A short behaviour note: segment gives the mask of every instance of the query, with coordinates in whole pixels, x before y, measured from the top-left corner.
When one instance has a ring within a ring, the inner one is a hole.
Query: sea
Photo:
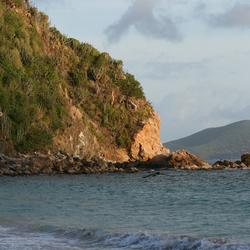
[[[55,176],[20,177],[0,177],[0,250],[97,250],[158,249],[192,250],[201,249],[250,249],[250,171],[246,170],[204,171],[177,171],[171,170],[154,177],[144,178],[148,173],[128,174],[115,174],[71,176],[67,175]]]

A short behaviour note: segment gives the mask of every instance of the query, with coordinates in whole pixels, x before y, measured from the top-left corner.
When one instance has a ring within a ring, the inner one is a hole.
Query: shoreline
[[[139,172],[138,168],[134,167],[135,163],[122,164],[107,162],[102,159],[97,157],[87,160],[83,158],[75,157],[67,155],[69,154],[59,153],[52,155],[36,153],[37,154],[22,155],[20,154],[16,157],[11,157],[3,155],[0,155],[0,176],[26,176],[49,175],[62,175],[60,174],[79,175],[113,173],[132,173]]]
[[[15,157],[11,157],[1,154],[0,155],[0,176],[33,176],[46,175],[50,176],[59,175],[83,175],[96,174],[119,173],[128,173],[149,172],[149,177],[153,177],[159,175],[161,171],[169,170],[192,171],[202,171],[200,170],[208,171],[231,170],[243,170],[250,169],[250,155],[248,154],[243,155],[241,161],[232,162],[227,160],[223,161],[218,161],[211,165],[210,165],[185,151],[178,151],[180,152],[175,152],[167,156],[160,155],[149,161],[134,161],[122,163],[118,163],[108,162],[100,158],[95,157],[91,159],[87,160],[83,158],[75,157],[69,155],[65,153],[59,152],[54,155],[37,153],[27,155],[19,154]],[[198,160],[202,161],[197,163]],[[184,158],[180,158],[181,155]]]

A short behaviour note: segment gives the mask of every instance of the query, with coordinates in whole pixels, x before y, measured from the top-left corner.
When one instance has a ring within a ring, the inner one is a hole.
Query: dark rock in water
[[[250,167],[250,153],[245,153],[247,154],[243,154],[241,157],[241,162],[243,163],[248,167]]]
[[[213,169],[217,170],[226,169],[250,169],[250,154],[245,154],[241,156],[241,161],[234,161],[236,162],[226,160],[222,161],[218,161],[213,164]]]
[[[248,166],[244,163],[242,162],[240,165],[241,170],[242,169],[246,169],[250,167]]]
[[[146,163],[147,167],[154,169],[162,169],[167,167],[168,166],[169,156],[165,155],[159,155],[155,157],[151,160]]]
[[[218,161],[213,164],[213,168],[219,170],[219,169],[230,168],[236,168],[240,165],[239,164],[226,160],[222,161]]]
[[[161,172],[157,171],[158,172],[153,171],[153,172],[143,177],[144,178],[157,177],[155,176],[163,175]]]

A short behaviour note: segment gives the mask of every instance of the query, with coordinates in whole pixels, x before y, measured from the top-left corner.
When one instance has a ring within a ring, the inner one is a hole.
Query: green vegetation
[[[151,107],[146,101],[140,83],[130,74],[123,72],[122,62],[114,60],[106,53],[101,53],[90,45],[62,35],[56,28],[49,27],[47,16],[37,11],[34,7],[30,7],[25,0],[0,0],[0,111],[4,114],[0,121],[0,142],[8,139],[15,150],[23,152],[35,150],[49,149],[53,143],[53,139],[55,135],[66,128],[69,115],[69,111],[67,106],[68,94],[72,101],[98,128],[98,138],[104,142],[104,132],[109,135],[111,142],[119,146],[126,147],[130,145],[133,134],[138,130],[140,123],[150,115]],[[136,103],[142,103],[142,105],[138,104],[136,110],[129,108],[126,102],[131,99]]]
[[[42,47],[36,43],[36,48],[33,47],[36,39],[37,33],[34,29],[27,29],[21,18],[11,10],[2,5],[1,7],[3,11],[2,21],[0,27],[0,107],[2,112],[7,115],[11,131],[11,135],[15,148],[20,151],[37,149],[51,144],[54,131],[61,127],[65,113],[63,106],[63,98],[59,95],[58,90],[59,77],[52,58],[50,58],[45,55],[40,55],[37,50],[42,51]],[[19,5],[22,2],[18,1]]]
[[[181,149],[186,149],[195,154],[207,160],[223,159],[239,159],[241,155],[245,153],[250,151],[250,121],[242,121],[222,127],[214,128],[207,129],[185,138],[174,141],[167,143],[167,147],[174,151]]]

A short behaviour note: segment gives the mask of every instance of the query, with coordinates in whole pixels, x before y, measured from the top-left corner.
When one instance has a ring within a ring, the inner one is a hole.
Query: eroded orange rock
[[[146,161],[154,158],[155,156],[160,155],[167,155],[171,152],[168,149],[163,146],[160,140],[160,118],[158,114],[154,113],[153,114],[149,120],[144,123],[141,130],[134,136],[133,141],[131,148],[130,155],[131,153],[131,158],[135,160],[141,160]]]
[[[192,154],[185,150],[179,150],[179,151],[171,153],[167,159],[166,163],[169,168],[183,169],[190,170],[196,170],[201,169],[208,170],[212,168],[209,164],[198,157]]]

